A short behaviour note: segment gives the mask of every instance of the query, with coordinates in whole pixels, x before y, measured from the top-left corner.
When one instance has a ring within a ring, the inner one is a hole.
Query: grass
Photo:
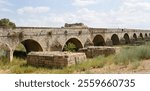
[[[73,65],[68,67],[66,67],[62,69],[53,69],[47,68],[37,67],[39,68],[27,65],[26,60],[25,60],[18,58],[14,58],[12,62],[10,62],[0,61],[0,69],[3,70],[9,70],[9,73],[23,74],[24,73],[48,73],[63,74],[74,73],[75,71],[78,72],[85,71],[92,68],[100,68],[104,66],[105,65],[105,61],[104,60],[102,60],[106,58],[103,56],[99,56],[99,57],[92,59],[90,59],[77,65]]]
[[[3,58],[0,59],[0,69],[3,70],[9,70],[8,73],[24,74],[29,73],[40,73],[45,74],[49,73],[56,74],[64,74],[79,73],[83,72],[88,74],[91,73],[89,70],[95,68],[102,68],[106,65],[114,64],[119,65],[126,65],[124,66],[130,65],[130,68],[133,69],[137,69],[139,67],[140,63],[141,60],[146,59],[150,59],[150,43],[148,43],[148,44],[140,46],[134,46],[123,47],[123,48],[120,52],[120,53],[113,55],[107,56],[109,57],[101,56],[92,59],[88,59],[85,61],[77,65],[74,65],[60,69],[54,69],[38,67],[39,68],[27,65],[26,60],[18,58],[14,58],[12,62],[8,62],[7,59]]]
[[[123,48],[119,54],[115,55],[114,61],[116,63],[114,64],[127,65],[131,63],[133,63],[146,59],[150,59],[150,46],[149,48],[150,44],[146,44],[146,45],[131,47]]]

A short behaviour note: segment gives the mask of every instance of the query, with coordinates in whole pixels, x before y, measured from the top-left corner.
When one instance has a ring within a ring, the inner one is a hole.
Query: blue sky
[[[91,27],[99,27],[120,28],[139,28],[150,29],[150,0],[0,0],[0,9],[1,15],[0,13],[0,18],[8,18],[14,22],[15,22],[17,26],[25,26],[52,27],[60,27],[64,25],[64,23],[72,23],[81,22]]]

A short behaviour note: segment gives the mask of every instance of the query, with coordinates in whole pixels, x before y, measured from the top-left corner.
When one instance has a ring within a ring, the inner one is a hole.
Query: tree
[[[0,27],[7,28],[15,28],[16,27],[15,23],[14,23],[9,20],[10,19],[4,18],[0,20]]]

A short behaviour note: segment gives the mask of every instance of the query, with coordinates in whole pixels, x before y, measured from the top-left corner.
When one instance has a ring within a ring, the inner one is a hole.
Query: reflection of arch
[[[21,42],[24,46],[26,50],[27,54],[28,53],[32,51],[43,51],[43,50],[40,44],[36,41],[31,39],[26,39],[28,40],[25,40]]]
[[[126,33],[124,34],[125,44],[129,44],[130,43],[130,39],[128,34]]]
[[[73,43],[76,47],[75,51],[76,50],[77,51],[81,48],[83,48],[83,46],[79,39],[75,38],[69,38],[71,39],[67,40],[63,48],[63,51],[66,44],[67,46],[69,43]]]
[[[120,43],[118,35],[114,34],[113,34],[111,38],[113,46],[114,45],[119,45]]]
[[[134,32],[133,36],[134,40],[137,40],[137,36]]]
[[[140,33],[139,37],[143,39],[144,39],[143,36],[143,35],[144,34]]]
[[[104,46],[105,44],[104,38],[100,35],[96,35],[94,39],[93,38],[93,42],[94,46]]]

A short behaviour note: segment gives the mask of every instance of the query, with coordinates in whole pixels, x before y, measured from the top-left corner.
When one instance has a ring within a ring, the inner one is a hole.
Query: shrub
[[[129,63],[139,61],[143,59],[149,59],[150,57],[150,50],[149,46],[145,45],[140,46],[127,48],[122,49],[119,55],[118,53],[115,57],[115,63],[118,64],[128,65]]]
[[[66,46],[65,44],[64,51],[68,51],[73,52],[77,51],[77,48],[75,44],[69,42]]]
[[[1,19],[0,20],[0,27],[9,28],[15,28],[16,27],[15,23],[11,22],[9,19],[5,18]]]

